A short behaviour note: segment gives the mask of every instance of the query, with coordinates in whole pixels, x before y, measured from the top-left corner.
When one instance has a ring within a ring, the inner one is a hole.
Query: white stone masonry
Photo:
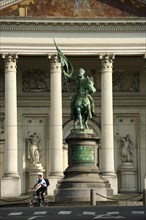
[[[112,80],[113,60],[113,55],[105,55],[101,57],[102,60],[101,65],[102,63],[101,70],[101,131],[102,135],[101,139],[102,145],[102,155],[101,166],[102,175],[106,177],[109,180],[114,191],[114,193],[117,193],[117,184],[115,171],[114,166],[114,151],[113,130],[113,97]]]
[[[62,131],[62,77],[61,64],[58,60],[58,57],[55,55],[51,57],[51,67],[50,71],[51,77],[50,101],[50,108],[49,137],[49,168],[50,182],[49,193],[52,193],[55,188],[56,188],[56,184],[59,179],[63,177],[63,149],[62,136],[63,138]]]
[[[17,98],[16,77],[16,55],[11,55],[9,54],[4,57],[5,59],[5,148],[4,153],[5,157],[4,164],[4,175],[1,181],[1,196],[16,196],[20,195],[20,178],[18,172],[18,156],[17,135]]]

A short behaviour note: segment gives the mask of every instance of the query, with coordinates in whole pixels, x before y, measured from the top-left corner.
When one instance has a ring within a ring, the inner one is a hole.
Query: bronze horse
[[[74,103],[74,128],[77,128],[78,122],[79,120],[79,128],[82,129],[84,128],[83,124],[84,124],[86,129],[88,129],[88,120],[91,119],[94,113],[94,103],[93,99],[91,95],[92,93],[96,92],[96,90],[94,86],[94,82],[93,82],[92,78],[88,77],[84,78],[84,83],[81,84],[83,85],[80,85],[79,93],[76,95]]]

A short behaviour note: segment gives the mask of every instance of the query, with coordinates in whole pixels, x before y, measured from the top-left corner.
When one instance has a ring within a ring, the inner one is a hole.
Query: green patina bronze
[[[56,45],[55,41],[54,41],[62,67],[62,72],[65,78],[67,86],[71,101],[70,104],[71,111],[70,116],[73,121],[74,119],[74,128],[76,129],[80,128],[81,129],[85,128],[88,129],[88,120],[91,119],[94,114],[94,101],[91,95],[92,94],[96,92],[96,90],[94,86],[94,82],[92,78],[88,76],[85,77],[85,71],[83,68],[79,68],[77,74],[77,78],[73,78],[73,66],[71,63]],[[73,95],[72,96],[68,85],[67,79],[74,80],[76,84],[76,87]]]
[[[79,145],[75,145],[77,146],[72,146],[72,163],[88,164],[94,164],[94,146],[89,146]]]

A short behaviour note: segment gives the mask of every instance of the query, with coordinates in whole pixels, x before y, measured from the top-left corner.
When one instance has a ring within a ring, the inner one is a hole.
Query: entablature
[[[93,19],[60,19],[48,18],[50,19],[44,18],[38,18],[6,17],[1,17],[0,23],[1,25],[0,29],[4,31],[55,31],[60,32],[64,31],[85,32],[91,31],[96,32],[109,32],[122,31],[122,32],[129,31],[146,31],[146,22],[145,18],[120,19],[121,18],[115,19],[107,19],[103,18]]]

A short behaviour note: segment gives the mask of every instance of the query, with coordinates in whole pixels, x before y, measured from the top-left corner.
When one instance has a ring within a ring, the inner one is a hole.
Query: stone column
[[[9,197],[12,196],[19,196],[21,191],[20,188],[20,178],[18,172],[18,156],[17,135],[17,99],[16,78],[16,55],[11,55],[9,54],[4,57],[5,59],[5,149],[4,153],[5,157],[4,164],[4,175],[1,181],[1,196]]]
[[[101,150],[102,151],[101,168],[102,176],[106,177],[109,180],[114,191],[114,193],[117,193],[117,178],[115,173],[114,164],[114,151],[113,130],[113,102],[112,81],[113,61],[113,55],[105,55],[101,57],[102,60],[101,65],[102,63],[101,70],[101,128],[102,132],[101,145],[102,143]]]
[[[49,174],[50,182],[49,193],[51,194],[53,193],[55,188],[56,188],[56,184],[59,179],[63,177],[63,144],[62,137],[63,139],[62,130],[62,77],[61,64],[58,60],[58,57],[54,54],[51,58],[51,65],[50,74],[51,74],[50,78],[51,82],[50,89],[50,112],[49,133]]]
[[[146,163],[145,165],[145,170],[144,183],[143,182],[144,186],[143,188],[144,198],[144,205],[146,205]],[[145,65],[146,68],[146,52],[144,55]],[[146,134],[146,129],[145,131],[145,136]],[[145,157],[146,157],[146,156],[145,155]]]

